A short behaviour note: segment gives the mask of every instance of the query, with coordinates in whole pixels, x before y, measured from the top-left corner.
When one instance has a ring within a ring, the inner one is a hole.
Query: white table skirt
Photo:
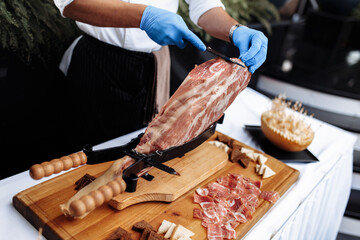
[[[299,179],[248,233],[243,239],[249,240],[264,239],[308,239],[327,240],[335,239],[337,234],[348,199],[351,187],[353,149],[356,137],[345,131],[312,118],[312,126],[316,133],[314,141],[308,148],[320,161],[315,163],[293,163],[288,165],[300,171]],[[47,180],[51,177],[36,181],[30,178],[28,171],[26,171],[0,181],[0,216],[1,222],[0,227],[1,239],[29,239],[33,240],[38,238],[38,231],[12,207],[12,197],[17,193],[41,182]],[[260,125],[260,116],[262,112],[270,108],[270,99],[247,87],[238,97],[226,112],[224,123],[218,125],[217,130],[251,146],[259,148],[248,133],[243,128],[244,124],[255,125]],[[124,144],[144,130],[140,130],[135,132],[98,145],[95,149],[99,149]]]

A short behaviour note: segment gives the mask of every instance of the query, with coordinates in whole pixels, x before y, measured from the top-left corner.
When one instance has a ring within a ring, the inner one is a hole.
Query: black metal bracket
[[[115,147],[98,150],[93,150],[93,145],[88,145],[84,146],[83,151],[86,154],[88,159],[88,163],[96,163],[109,161],[118,159],[126,155],[127,155],[137,160],[134,163],[123,171],[123,178],[127,185],[126,192],[134,192],[136,189],[138,178],[138,173],[142,170],[148,167],[155,167],[170,174],[178,174],[174,169],[163,164],[165,162],[175,158],[184,156],[188,152],[194,149],[209,138],[215,133],[216,125],[218,123],[213,123],[209,128],[199,135],[186,143],[182,145],[168,148],[167,150],[157,151],[147,155],[138,153],[134,150],[143,135],[143,133],[139,135],[128,143],[124,145]],[[154,177],[146,173],[142,177],[150,182]]]

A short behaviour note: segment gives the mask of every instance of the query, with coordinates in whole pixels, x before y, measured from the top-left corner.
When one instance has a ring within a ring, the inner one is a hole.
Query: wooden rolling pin
[[[44,177],[47,177],[55,173],[59,173],[59,172],[67,170],[71,168],[77,167],[86,163],[87,161],[87,157],[85,153],[83,152],[77,152],[60,158],[58,159],[54,159],[49,162],[47,161],[40,164],[34,164],[30,169],[30,175],[33,179],[38,180]]]

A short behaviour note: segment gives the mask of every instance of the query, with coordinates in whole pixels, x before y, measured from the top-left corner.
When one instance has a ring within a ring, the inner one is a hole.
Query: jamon
[[[207,236],[209,240],[235,239],[236,235],[235,228],[241,223],[245,223],[252,219],[252,213],[254,213],[259,203],[259,196],[272,203],[275,203],[280,196],[277,192],[261,192],[259,188],[261,186],[261,182],[251,180],[238,174],[229,174],[228,176],[222,177],[215,182],[209,183],[207,187],[197,189],[194,195],[194,203],[198,203],[202,209],[194,208],[193,213],[193,217],[202,220],[202,225],[207,228]]]
[[[145,132],[145,133],[136,149],[139,152],[147,154],[157,150],[162,150],[172,146],[180,145],[192,139],[200,134],[212,124],[219,119],[227,108],[233,102],[236,97],[247,85],[250,79],[251,75],[246,69],[234,64],[229,63],[219,58],[208,61],[198,66],[192,70],[181,85],[164,106],[159,113],[151,122]],[[235,60],[240,62],[239,58]]]
[[[158,150],[163,150],[175,146],[181,145],[197,136],[209,127],[213,123],[219,119],[227,108],[241,91],[246,88],[251,76],[247,69],[235,64],[227,62],[220,58],[216,58],[208,61],[194,68],[189,74],[181,85],[168,101],[162,108],[159,113],[150,123],[139,143],[135,150],[140,153],[144,154],[148,154]],[[71,202],[79,199],[115,179],[121,177],[123,171],[135,161],[130,156],[126,156],[118,160],[100,177],[86,187],[81,190],[66,203],[61,205],[61,209],[65,215],[73,216],[73,211],[69,209]],[[139,176],[150,170],[146,169],[138,174]],[[80,218],[85,215],[80,212],[82,216],[75,216]],[[233,60],[241,62],[238,58]]]

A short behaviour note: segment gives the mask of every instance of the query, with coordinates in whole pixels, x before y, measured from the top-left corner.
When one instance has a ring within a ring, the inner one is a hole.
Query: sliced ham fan
[[[236,233],[235,229],[239,224],[244,223],[252,219],[252,215],[255,211],[259,203],[259,197],[272,203],[276,202],[280,196],[277,192],[263,192],[258,188],[261,186],[261,182],[252,180],[239,174],[230,174],[226,176],[218,178],[216,182],[209,183],[206,188],[199,188],[194,195],[194,202],[199,204],[202,209],[194,208],[193,213],[193,217],[202,220],[202,226],[207,227],[207,235],[208,239],[220,240],[223,239],[236,239]]]

